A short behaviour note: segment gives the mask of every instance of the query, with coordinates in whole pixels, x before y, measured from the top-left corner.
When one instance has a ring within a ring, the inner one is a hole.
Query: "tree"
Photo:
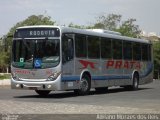
[[[81,29],[85,29],[86,27],[82,25],[78,25],[74,24],[72,22],[67,26],[69,27]]]
[[[135,21],[136,23],[136,19],[129,19],[123,22],[122,23],[118,29],[116,31],[120,32],[122,35],[130,37],[139,38],[140,38],[140,36],[141,30],[140,30],[138,25],[134,24]]]
[[[154,61],[154,70],[155,76],[158,76],[155,74],[159,73],[160,73],[160,53],[159,55],[160,51],[160,42],[158,41],[159,42],[154,42],[153,45]],[[160,77],[160,76],[159,75],[159,77]]]
[[[106,29],[114,31],[117,29],[121,20],[121,17],[123,16],[114,14],[108,14],[110,15],[105,16],[107,15],[102,15],[98,17],[97,21],[94,25],[94,28],[102,29]]]
[[[6,68],[8,67],[9,61],[9,56],[8,52],[6,52],[2,51],[1,53],[0,51],[0,71],[2,72],[6,72]]]
[[[96,22],[93,26],[93,28],[100,29],[106,29],[108,30],[120,32],[122,35],[136,38],[138,37],[139,39],[141,31],[142,30],[140,30],[138,25],[134,24],[136,21],[136,19],[132,19],[132,18],[125,21],[123,21],[121,20],[122,16],[120,15],[112,14],[108,14],[110,15],[105,16],[107,15],[103,15],[99,16]]]

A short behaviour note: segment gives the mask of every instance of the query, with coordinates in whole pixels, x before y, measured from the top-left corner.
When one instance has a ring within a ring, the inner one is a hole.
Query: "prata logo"
[[[79,61],[83,66],[83,67],[79,69],[85,69],[89,67],[89,65],[91,69],[96,69],[95,66],[95,64],[98,64],[96,63],[84,60],[79,60]]]

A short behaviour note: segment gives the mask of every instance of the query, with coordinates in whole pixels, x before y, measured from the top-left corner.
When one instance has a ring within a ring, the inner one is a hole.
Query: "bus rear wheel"
[[[135,73],[133,77],[133,81],[132,90],[138,90],[139,84],[139,78],[138,74]]]
[[[133,77],[133,81],[132,85],[128,85],[123,87],[127,90],[134,90],[134,91],[138,90],[139,84],[139,76],[136,72]]]
[[[44,97],[48,95],[51,91],[47,90],[35,90],[36,93],[41,96],[45,96]]]
[[[75,94],[82,95],[87,95],[90,91],[91,85],[91,81],[89,76],[85,74],[80,81],[80,88],[75,90],[74,89]]]

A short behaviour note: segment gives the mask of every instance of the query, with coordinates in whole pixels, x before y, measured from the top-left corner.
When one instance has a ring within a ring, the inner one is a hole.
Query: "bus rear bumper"
[[[59,76],[56,80],[52,81],[21,81],[13,80],[15,79],[11,78],[11,88],[14,89],[29,90],[61,90],[60,79],[61,77]]]

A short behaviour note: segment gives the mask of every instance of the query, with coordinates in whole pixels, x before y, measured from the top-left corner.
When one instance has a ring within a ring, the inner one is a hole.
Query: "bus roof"
[[[150,44],[152,43],[150,41],[145,39],[133,38],[125,36],[122,36],[120,33],[112,31],[105,30],[99,29],[100,30],[94,29],[80,29],[68,27],[60,26],[44,25],[36,25],[34,26],[26,26],[16,28],[19,29],[36,28],[58,28],[60,29],[62,33],[74,33],[88,35],[96,36],[101,37],[105,37],[117,39],[129,41],[138,42]],[[107,31],[109,32],[106,32]]]
[[[117,39],[129,41],[138,42],[150,44],[152,43],[148,40],[144,39],[133,38],[125,36],[123,36],[119,34],[116,32],[109,32],[111,31],[107,32],[103,32],[105,33],[94,31],[93,29],[93,32],[91,28],[91,30],[86,29],[88,30],[84,29],[78,29],[74,28],[62,27],[61,29],[62,33],[75,33],[89,35],[97,36],[101,37],[105,37]]]
[[[60,28],[60,26],[47,25],[34,25],[32,26],[25,26],[19,27],[16,29],[21,29],[34,28]]]

